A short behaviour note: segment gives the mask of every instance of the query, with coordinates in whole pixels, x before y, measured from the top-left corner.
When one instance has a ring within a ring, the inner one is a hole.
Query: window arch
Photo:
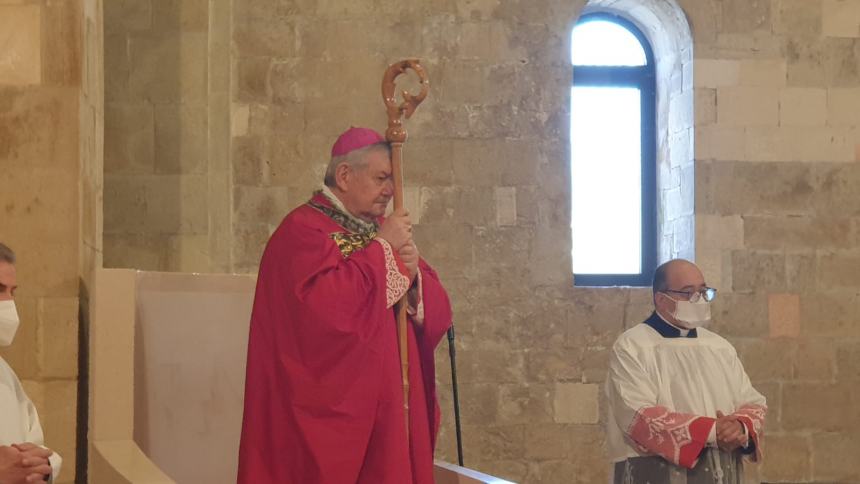
[[[580,18],[571,32],[571,61],[573,65],[573,83],[571,89],[571,208],[572,262],[575,284],[589,286],[648,286],[657,261],[656,96],[655,62],[651,44],[637,26],[620,16],[610,13],[591,13]]]

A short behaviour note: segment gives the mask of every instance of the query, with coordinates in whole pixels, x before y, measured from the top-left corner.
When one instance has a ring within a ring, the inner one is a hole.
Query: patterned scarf
[[[329,235],[339,248],[344,258],[348,257],[356,250],[364,248],[376,237],[379,227],[376,222],[368,222],[360,219],[349,213],[340,201],[326,185],[320,190],[316,191],[314,195],[320,194],[330,202],[332,206],[327,206],[311,199],[308,204],[333,220],[349,232],[336,232]]]

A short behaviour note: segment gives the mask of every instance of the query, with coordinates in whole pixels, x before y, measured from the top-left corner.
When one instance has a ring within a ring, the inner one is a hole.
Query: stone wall
[[[437,267],[453,298],[459,338],[459,367],[467,464],[517,481],[550,483],[603,482],[608,469],[603,451],[605,406],[602,390],[610,344],[618,334],[650,313],[650,291],[643,288],[574,288],[570,273],[568,140],[569,31],[585,2],[552,0],[512,1],[491,0],[414,2],[238,0],[233,11],[233,268],[253,272],[268,234],[286,211],[302,202],[319,183],[332,139],[351,124],[385,128],[378,83],[384,66],[405,56],[420,56],[431,77],[432,92],[408,126],[411,138],[406,147],[407,201],[419,223],[415,231],[422,254]],[[768,461],[750,472],[750,480],[809,482],[853,481],[860,478],[855,457],[860,436],[858,369],[860,362],[860,199],[858,162],[860,2],[828,0],[683,0],[693,37],[693,69],[670,73],[670,91],[695,101],[695,253],[710,283],[720,289],[714,328],[735,343],[755,384],[770,399]],[[446,348],[441,346],[439,371],[444,422],[438,456],[453,461],[455,453]],[[689,135],[683,120],[668,120],[666,137],[682,137],[677,165],[683,169]],[[603,8],[625,8],[635,2],[604,2]],[[693,230],[686,219],[679,230]]]
[[[105,179],[104,228],[105,266],[192,272],[230,271],[229,229],[229,139],[229,3],[204,0],[139,1],[105,2]]]
[[[570,270],[568,135],[569,31],[585,0],[440,0],[413,2],[386,0],[236,0],[229,2],[132,0],[106,4],[105,264],[169,270],[255,271],[266,239],[285,213],[305,200],[320,182],[332,139],[351,124],[385,128],[378,82],[387,63],[419,55],[431,77],[432,93],[407,126],[411,135],[405,150],[408,200],[421,253],[439,270],[455,305],[467,465],[523,482],[604,482],[607,470],[603,448],[605,407],[602,390],[609,346],[618,334],[650,313],[648,289],[573,287]],[[663,68],[667,94],[657,102],[669,110],[659,154],[668,162],[661,201],[662,219],[662,254],[694,252],[710,284],[720,289],[713,327],[735,343],[753,381],[770,400],[767,461],[750,472],[750,481],[843,482],[859,481],[860,401],[860,200],[857,137],[860,120],[860,3],[855,0],[680,0],[692,32],[692,69],[688,51],[677,54],[681,69]],[[63,62],[44,62],[16,70],[8,83],[29,86],[3,89],[8,112],[43,116],[36,102],[54,92],[49,81]],[[456,459],[445,343],[439,353],[440,398],[445,417],[438,456]],[[695,179],[695,245],[686,245],[692,228],[684,201],[690,177]],[[667,2],[602,0],[589,6],[622,10]],[[37,368],[31,353],[11,357],[22,368]],[[15,176],[33,178],[38,165],[20,163]],[[691,100],[696,108],[692,119],[671,116]],[[39,189],[63,194],[62,187],[39,177]],[[30,262],[45,265],[56,252],[45,251]],[[694,122],[694,156],[689,154],[690,122]],[[34,315],[42,296],[28,293]]]
[[[79,258],[81,249],[79,173],[80,163],[79,133],[84,130],[79,123],[79,104],[81,97],[81,45],[82,7],[78,1],[16,0],[0,2],[0,183],[0,239],[18,252],[19,291],[16,300],[22,323],[13,345],[0,352],[21,378],[26,391],[37,407],[46,436],[46,444],[63,455],[64,463],[59,482],[72,482],[75,475],[75,446],[78,361],[78,328]]]

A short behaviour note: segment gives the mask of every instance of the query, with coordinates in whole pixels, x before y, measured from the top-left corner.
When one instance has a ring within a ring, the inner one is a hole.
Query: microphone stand
[[[462,444],[461,425],[458,389],[456,369],[456,353],[454,341],[455,337],[453,322],[451,326],[448,330],[447,335],[451,367],[453,394],[456,434],[457,443],[458,465],[462,467],[464,465]]]

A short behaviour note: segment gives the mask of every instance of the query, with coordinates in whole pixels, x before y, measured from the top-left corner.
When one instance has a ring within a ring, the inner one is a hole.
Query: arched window
[[[571,94],[571,197],[572,260],[575,285],[581,286],[649,286],[657,258],[656,201],[655,66],[651,46],[643,34],[633,23],[613,14],[595,13],[582,16],[572,31],[573,84]]]

